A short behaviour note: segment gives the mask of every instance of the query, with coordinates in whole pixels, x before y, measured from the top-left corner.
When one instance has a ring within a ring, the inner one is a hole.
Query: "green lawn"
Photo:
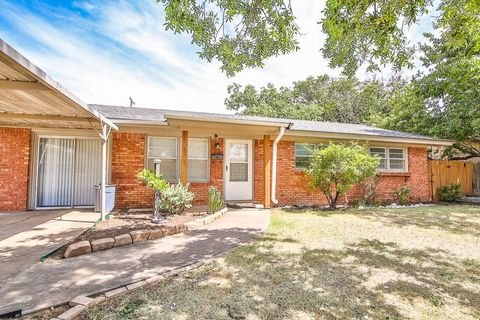
[[[90,319],[204,319],[265,319],[480,319],[480,206],[436,206],[410,209],[353,210],[333,212],[292,212],[274,211],[268,232],[264,236],[224,257],[193,271],[163,281],[156,285],[116,298],[93,309],[82,317]]]

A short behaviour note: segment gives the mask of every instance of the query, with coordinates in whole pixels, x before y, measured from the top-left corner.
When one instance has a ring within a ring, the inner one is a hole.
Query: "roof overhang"
[[[149,126],[168,126],[167,120],[166,119],[162,120],[149,120],[129,119],[122,119],[108,118],[113,122],[118,125],[127,126],[135,126],[142,125]]]
[[[56,127],[90,129],[98,129],[103,122],[118,131],[117,126],[111,121],[89,106],[61,85],[0,38],[0,126],[39,127]]]
[[[375,141],[380,142],[389,142],[405,144],[409,144],[429,146],[450,146],[455,142],[450,140],[428,139],[417,138],[401,137],[395,137],[387,136],[356,134],[341,133],[327,132],[309,131],[297,130],[290,130],[285,133],[285,136],[310,137],[309,138],[327,139],[350,140]]]
[[[238,124],[242,124],[260,126],[268,126],[289,128],[291,125],[291,123],[287,121],[282,122],[278,121],[257,120],[241,119],[233,119],[229,117],[214,117],[216,118],[211,117],[207,117],[192,115],[187,115],[171,113],[165,113],[164,115],[167,120],[169,119],[182,120],[201,121],[206,122],[225,123]]]

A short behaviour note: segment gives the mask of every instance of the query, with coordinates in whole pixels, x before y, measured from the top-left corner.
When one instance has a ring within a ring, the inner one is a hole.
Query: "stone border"
[[[188,271],[196,269],[233,251],[239,247],[248,245],[263,234],[263,232],[253,236],[248,240],[233,247],[224,250],[210,257],[202,259],[190,264],[188,264],[154,276],[115,288],[105,292],[100,292],[91,295],[96,297],[78,296],[70,301],[68,304],[70,308],[61,314],[49,320],[72,320],[77,318],[80,314],[88,309],[97,305],[107,300],[129,292],[139,288],[154,284],[171,276],[175,276]],[[218,217],[223,216],[227,211],[226,211]]]
[[[204,226],[220,218],[228,212],[228,208],[224,208],[214,213],[206,216],[186,223],[180,226],[171,227],[148,230],[135,230],[125,234],[118,235],[112,238],[103,238],[92,240],[85,240],[69,244],[65,252],[64,258],[69,258],[98,251],[107,250],[112,248],[146,241],[159,239],[167,236],[184,232],[200,227]]]

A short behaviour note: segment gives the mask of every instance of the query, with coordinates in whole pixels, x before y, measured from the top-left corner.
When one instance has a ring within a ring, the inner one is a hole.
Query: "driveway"
[[[189,232],[166,237],[161,239],[140,243],[67,259],[59,260],[48,263],[38,263],[12,277],[7,283],[0,288],[0,314],[14,310],[22,309],[24,314],[29,313],[52,306],[65,303],[79,295],[89,295],[114,288],[137,281],[187,265],[214,257],[264,232],[269,222],[270,210],[236,210],[228,213],[221,218],[206,226]]]
[[[59,247],[94,225],[100,214],[89,211],[67,210],[50,210],[48,211],[36,211],[26,212],[0,213],[0,263],[1,267],[0,278],[0,286],[3,287],[8,279],[38,262],[41,257]]]

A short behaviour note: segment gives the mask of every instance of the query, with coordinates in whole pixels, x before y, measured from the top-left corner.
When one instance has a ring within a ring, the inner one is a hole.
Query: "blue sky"
[[[263,86],[270,82],[279,85],[287,85],[311,75],[329,74],[335,76],[340,75],[339,71],[329,69],[325,60],[321,57],[320,50],[324,37],[317,23],[320,19],[323,1],[313,0],[293,1],[292,5],[302,32],[300,43],[301,50],[289,55],[268,59],[263,69],[245,70],[233,78],[227,78],[221,71],[217,62],[207,63],[197,57],[198,48],[190,44],[188,36],[174,34],[164,30],[162,7],[153,0],[128,0],[44,1],[0,0],[0,37],[10,44],[87,103],[128,105],[128,97],[132,96],[138,106],[200,111],[225,112],[224,100],[227,95],[227,86],[234,82]],[[418,30],[411,33],[413,38],[418,38]],[[360,71],[360,78],[370,76]]]

